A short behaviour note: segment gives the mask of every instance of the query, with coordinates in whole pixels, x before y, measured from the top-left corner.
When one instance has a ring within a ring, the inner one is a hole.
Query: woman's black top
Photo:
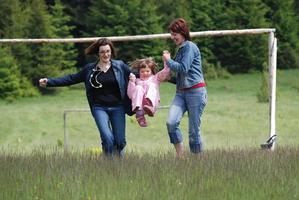
[[[94,84],[92,85],[99,86],[101,83],[101,87],[97,87],[98,88],[92,87],[91,89],[92,105],[95,106],[95,105],[102,106],[114,106],[121,105],[121,96],[119,86],[114,74],[112,67],[110,67],[105,73],[100,71],[96,71],[90,81]]]

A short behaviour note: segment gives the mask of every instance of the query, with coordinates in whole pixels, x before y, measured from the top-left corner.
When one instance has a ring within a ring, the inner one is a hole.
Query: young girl
[[[160,98],[159,89],[160,82],[167,80],[169,76],[170,70],[165,63],[164,68],[160,72],[156,73],[158,65],[153,58],[149,57],[150,58],[140,59],[135,61],[131,63],[131,67],[138,70],[140,78],[136,78],[134,74],[131,73],[129,78],[130,80],[128,86],[127,94],[132,101],[132,110],[136,113],[136,117],[137,121],[141,127],[147,127],[147,122],[145,118],[145,114],[146,114],[152,117],[155,113],[160,102]]]

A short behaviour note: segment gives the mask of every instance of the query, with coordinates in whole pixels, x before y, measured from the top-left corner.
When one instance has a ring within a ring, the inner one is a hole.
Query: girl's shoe
[[[144,105],[143,109],[145,113],[151,117],[155,116],[154,115],[154,108],[153,107],[148,105]]]
[[[138,123],[141,127],[147,127],[147,125],[148,125],[146,120],[144,116],[145,115],[137,115],[136,113],[136,119]]]

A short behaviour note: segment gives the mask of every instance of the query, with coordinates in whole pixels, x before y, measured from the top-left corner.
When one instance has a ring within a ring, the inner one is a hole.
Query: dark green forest
[[[265,28],[275,28],[278,41],[278,57],[277,64],[279,69],[299,68],[299,0],[171,0],[169,0],[54,0],[0,0],[0,39],[15,38],[69,38],[138,35],[166,33],[168,25],[175,18],[182,17],[186,19],[192,32],[215,30]],[[0,43],[0,98],[12,100],[21,97],[41,95],[41,92],[37,86],[39,77],[53,77],[75,72],[87,63],[96,59],[95,57],[88,57],[84,56],[84,50],[89,44],[78,43],[74,44],[6,44]],[[230,73],[246,73],[254,71],[263,71],[268,60],[268,35],[256,35],[254,36],[232,36],[197,38],[192,39],[199,47],[202,53],[203,65],[207,79],[220,77]],[[163,49],[169,49],[174,55],[175,47],[170,40],[155,39],[150,41],[116,42],[117,58],[129,62],[135,59],[150,56],[155,57],[157,61],[161,63],[161,53]]]

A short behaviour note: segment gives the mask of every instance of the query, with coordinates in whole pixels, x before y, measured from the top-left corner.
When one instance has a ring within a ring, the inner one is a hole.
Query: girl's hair
[[[174,20],[170,23],[170,24],[168,28],[168,30],[174,32],[174,33],[178,33],[184,36],[185,39],[191,41],[190,32],[189,28],[188,27],[187,22],[182,18],[178,18]]]
[[[143,68],[149,67],[151,69],[152,73],[152,74],[156,74],[157,72],[158,65],[155,61],[154,58],[150,57],[142,59],[138,59],[130,63],[130,65],[133,69],[137,69],[138,71]]]
[[[90,46],[85,49],[85,55],[94,55],[94,54],[98,56],[99,54],[99,47],[109,45],[111,50],[111,57],[114,58],[116,57],[116,53],[113,43],[109,39],[105,38],[100,38],[102,39],[99,39],[91,44]]]

